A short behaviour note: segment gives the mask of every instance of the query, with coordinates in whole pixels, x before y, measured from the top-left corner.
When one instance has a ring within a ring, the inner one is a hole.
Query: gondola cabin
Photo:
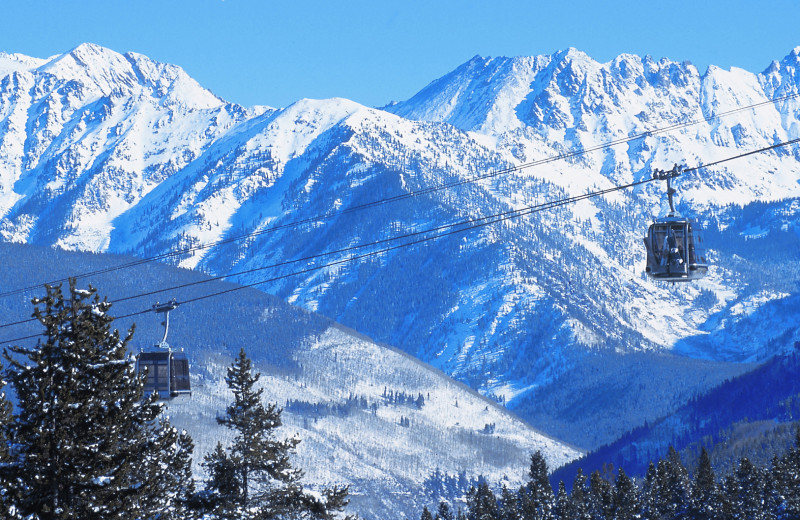
[[[173,350],[166,340],[169,328],[169,311],[173,310],[178,306],[178,302],[174,299],[165,304],[155,304],[152,311],[166,315],[163,324],[165,328],[164,336],[160,342],[155,344],[152,349],[140,352],[136,361],[136,371],[141,376],[146,375],[144,386],[144,395],[150,395],[155,392],[162,399],[169,399],[182,395],[191,395],[190,370],[188,359],[183,350]]]
[[[184,394],[191,395],[191,389],[189,373],[189,363],[185,352],[167,350],[161,351],[140,352],[137,361],[137,370],[140,375],[146,372],[146,378],[143,392],[147,395],[157,392],[160,399],[169,399]]]
[[[690,219],[672,215],[658,219],[649,226],[647,235],[644,239],[647,255],[646,274],[656,280],[676,282],[692,281],[704,277],[709,269],[699,230]]]

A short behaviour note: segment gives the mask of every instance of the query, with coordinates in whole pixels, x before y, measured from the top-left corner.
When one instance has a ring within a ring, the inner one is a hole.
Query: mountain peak
[[[567,60],[596,61],[584,52],[576,48],[572,47],[568,47],[567,49],[561,50],[553,54],[553,58]]]
[[[160,95],[174,101],[178,100],[182,103],[198,109],[206,109],[218,107],[226,102],[203,87],[180,67],[176,65],[159,62],[139,53],[127,52],[124,56],[129,62],[138,76],[140,82],[152,88]]]
[[[133,52],[123,54],[93,43],[82,43],[66,53],[54,57],[41,64],[37,69],[63,80],[77,80],[96,87],[104,97],[123,91],[131,93],[142,88],[151,92],[152,96],[167,103],[177,102],[194,109],[205,109],[223,106],[225,102],[200,85],[179,66],[158,62],[146,56]]]
[[[73,48],[68,54],[77,56],[105,55],[110,54],[118,54],[118,53],[108,48],[89,42],[84,42]]]
[[[800,62],[800,46],[798,46],[793,49],[790,52],[782,61],[784,65],[797,66]]]
[[[106,95],[123,86],[131,87],[138,82],[136,75],[123,55],[101,46],[90,43],[82,43],[68,52],[50,59],[47,63],[38,68],[39,71],[51,74],[63,80],[80,80],[86,83],[96,85]]]

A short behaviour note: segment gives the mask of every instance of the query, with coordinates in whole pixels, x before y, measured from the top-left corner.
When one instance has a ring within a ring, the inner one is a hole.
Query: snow
[[[295,359],[303,369],[301,375],[276,374],[264,369],[260,381],[268,401],[283,406],[291,399],[315,403],[340,403],[353,395],[378,405],[374,414],[370,408],[355,410],[343,416],[330,414],[315,418],[284,410],[279,438],[295,436],[301,439],[293,464],[305,470],[306,480],[312,487],[333,482],[350,485],[354,503],[390,489],[412,489],[437,469],[450,473],[483,474],[493,482],[507,479],[510,485],[519,486],[525,478],[526,462],[534,451],[541,450],[551,467],[556,467],[579,456],[580,452],[540,433],[498,405],[409,356],[353,335],[334,325],[295,352]],[[228,404],[231,396],[224,383],[225,364],[211,358],[205,367],[214,377],[193,382],[193,395],[189,398],[178,398],[169,402],[167,412],[174,424],[191,432],[195,443],[196,471],[203,473],[199,463],[203,454],[212,450],[218,440],[230,440],[230,433],[213,419]],[[422,394],[425,402],[421,409],[409,405],[387,404],[382,396],[386,390],[415,396]],[[496,427],[491,435],[479,433],[488,423]],[[399,426],[400,417],[409,418],[409,427]],[[255,352],[255,367],[260,370]]]
[[[0,78],[18,72],[29,71],[32,69],[39,67],[49,60],[29,57],[21,54],[11,54],[3,52],[0,52]]]
[[[730,315],[735,316],[740,316],[753,314],[755,312],[766,303],[775,300],[782,299],[791,295],[788,293],[777,293],[761,292],[748,298],[746,298],[731,306],[729,310]]]

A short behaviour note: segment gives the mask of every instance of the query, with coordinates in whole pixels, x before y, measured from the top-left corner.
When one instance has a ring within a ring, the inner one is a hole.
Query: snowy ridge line
[[[581,195],[543,203],[483,217],[472,219],[376,241],[269,265],[180,285],[116,299],[108,303],[116,303],[189,287],[287,265],[303,261],[308,261],[327,256],[344,253],[377,245],[449,229],[445,232],[404,243],[293,272],[258,281],[183,301],[182,305],[237,291],[334,266],[378,255],[395,250],[432,241],[443,237],[465,232],[493,224],[570,204],[659,180],[656,176],[650,178]],[[791,140],[747,152],[706,164],[684,169],[683,171],[693,171],[800,142],[800,138]],[[39,337],[39,334],[2,341],[0,343],[11,343]],[[151,308],[117,317],[121,319],[141,315],[152,311]],[[0,324],[0,328],[36,321],[36,317],[7,324]],[[459,226],[466,226],[458,229],[450,229]]]
[[[703,123],[711,122],[741,112],[800,97],[800,92],[783,96],[736,108],[710,116],[675,124],[652,130],[647,130],[627,137],[615,139],[598,145],[548,157],[456,181],[441,184],[349,207],[339,211],[335,211],[283,224],[220,240],[172,251],[95,271],[81,273],[71,277],[77,279],[103,274],[137,266],[151,262],[201,251],[218,246],[253,238],[281,230],[293,228],[321,220],[329,220],[342,215],[444,190],[454,188],[530,168],[584,155],[659,134],[667,133]],[[19,294],[36,289],[42,286],[66,282],[69,278],[63,278],[0,293],[0,298]],[[737,156],[705,165],[698,166],[684,171],[692,171],[704,167],[708,167],[741,157]],[[0,325],[0,328],[25,323],[32,320]],[[784,146],[798,141],[777,144],[775,147]],[[765,150],[757,150],[741,156],[757,153]],[[232,276],[245,273],[234,273],[227,276]]]

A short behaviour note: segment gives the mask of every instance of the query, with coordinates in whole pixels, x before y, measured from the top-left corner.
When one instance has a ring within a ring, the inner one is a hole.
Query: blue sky
[[[758,72],[800,45],[800,3],[796,0],[768,1],[615,1],[408,0],[397,2],[374,0],[151,0],[139,1],[103,0],[0,0],[0,51],[43,57],[63,53],[83,42],[96,43],[120,52],[136,51],[159,61],[177,64],[221,98],[245,105],[262,104],[281,107],[301,98],[344,97],[371,106],[381,106],[393,100],[402,100],[474,56],[509,56],[547,54],[572,46],[605,63],[622,52],[691,61],[703,72],[710,63],[726,68],[735,66]]]

